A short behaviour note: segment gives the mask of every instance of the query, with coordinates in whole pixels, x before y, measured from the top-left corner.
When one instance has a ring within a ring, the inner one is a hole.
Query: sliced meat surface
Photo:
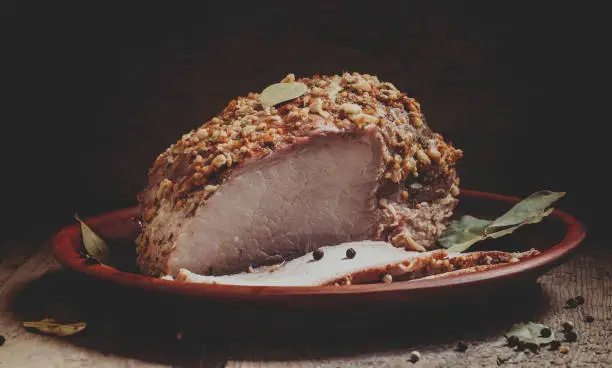
[[[322,246],[353,240],[360,240],[375,236],[377,222],[377,196],[378,180],[383,168],[381,143],[373,136],[352,137],[317,137],[307,144],[290,148],[291,152],[278,152],[235,171],[208,202],[206,207],[199,208],[193,216],[184,219],[176,241],[179,245],[170,257],[169,264],[172,271],[183,267],[199,273],[214,272],[233,272],[246,269],[250,265],[270,264],[292,259]]]
[[[180,281],[213,284],[253,286],[308,286],[360,284],[381,282],[386,275],[390,275],[393,281],[406,281],[434,275],[452,274],[464,270],[472,271],[506,263],[517,262],[521,259],[536,255],[537,251],[531,251],[522,253],[488,252],[477,252],[465,254],[453,253],[442,250],[423,252],[408,251],[395,247],[390,243],[371,241],[361,241],[319,248],[324,257],[315,260],[312,252],[282,264],[257,268],[250,272],[221,276],[212,276],[200,275],[185,269],[180,270],[176,279]],[[347,257],[347,249],[352,249],[356,252],[353,258]]]

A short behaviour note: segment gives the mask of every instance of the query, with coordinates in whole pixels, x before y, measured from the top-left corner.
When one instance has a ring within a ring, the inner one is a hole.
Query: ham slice
[[[538,254],[535,250],[519,253],[509,253],[496,251],[476,252],[463,254],[438,250],[426,252],[405,251],[388,243],[376,241],[346,242],[339,245],[319,248],[324,253],[321,259],[315,260],[312,252],[282,264],[262,267],[246,272],[231,275],[215,276],[200,275],[185,269],[179,270],[176,280],[187,282],[227,285],[260,286],[308,286],[361,284],[381,282],[390,275],[392,280],[403,281],[447,273],[454,273],[463,270],[470,272],[475,269],[513,262]],[[357,253],[353,259],[347,257],[347,251],[350,247]]]

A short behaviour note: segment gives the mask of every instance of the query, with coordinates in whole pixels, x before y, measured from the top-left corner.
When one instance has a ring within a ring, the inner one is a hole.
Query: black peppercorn
[[[346,250],[346,257],[350,259],[353,259],[356,255],[356,251],[352,248],[350,248]]]
[[[567,308],[576,308],[578,306],[578,302],[576,301],[577,300],[572,298],[572,299],[567,300],[566,304]]]
[[[6,340],[4,336],[0,335],[0,346],[4,345],[4,344]]]
[[[551,336],[551,332],[550,328],[546,327],[541,329],[540,334],[543,337],[549,337]]]
[[[550,344],[550,350],[558,350],[561,345],[561,342],[558,340],[553,340]]]
[[[579,296],[575,297],[575,300],[578,305],[580,305],[584,304],[585,301],[583,296]]]
[[[527,348],[527,344],[523,341],[519,341],[519,342],[517,346],[517,350],[519,351],[523,351]]]
[[[568,321],[564,322],[562,324],[564,331],[569,332],[567,331],[572,331],[574,328],[574,324],[572,322]]]
[[[468,349],[468,345],[465,342],[461,341],[457,343],[457,351],[462,352],[466,351]]]
[[[507,341],[508,346],[513,347],[518,345],[520,341],[518,337],[514,335],[508,338]]]
[[[532,343],[528,343],[527,345],[526,343],[526,348],[533,353],[538,353],[540,350],[540,346],[538,344]]]
[[[417,351],[412,351],[409,360],[410,362],[415,363],[420,360],[420,356],[421,356],[419,352]]]
[[[572,330],[565,333],[565,337],[566,341],[571,342],[573,342],[577,340],[577,336],[576,332]]]
[[[313,256],[314,260],[318,260],[317,261],[323,258],[324,254],[324,252],[318,249],[313,252]]]
[[[594,321],[594,317],[590,315],[586,315],[588,316],[585,316],[585,322],[590,323]]]

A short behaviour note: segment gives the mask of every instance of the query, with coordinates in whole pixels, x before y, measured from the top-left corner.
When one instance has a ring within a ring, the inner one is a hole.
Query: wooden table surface
[[[147,297],[137,292],[83,278],[60,268],[51,255],[49,243],[38,239],[13,243],[0,249],[0,332],[7,340],[0,348],[0,367],[278,367],[489,367],[498,365],[498,358],[508,359],[503,365],[533,367],[561,366],[576,367],[612,367],[612,249],[599,241],[587,238],[585,245],[576,257],[540,278],[538,283],[460,306],[451,305],[428,311],[411,311],[384,306],[366,315],[352,314],[350,305],[341,316],[309,315],[313,320],[305,321],[301,313],[274,312],[276,317],[257,315],[257,323],[249,324],[243,314],[231,315],[233,310],[215,311],[202,310],[201,314],[212,321],[230,317],[231,321],[207,325],[195,328],[199,333],[181,333],[179,321],[181,307],[177,300],[160,302],[164,309],[178,308],[166,313],[154,307]],[[574,322],[578,335],[578,342],[562,344],[570,349],[568,354],[543,349],[537,354],[514,351],[505,345],[504,330],[520,320],[547,323],[555,332],[565,320]],[[61,319],[86,321],[89,325],[83,333],[63,338],[42,335],[26,331],[21,325],[23,319],[39,319],[47,316]],[[575,309],[564,308],[565,300],[583,294],[586,303]],[[463,353],[453,350],[459,340],[468,342],[469,349]],[[421,353],[421,360],[415,365],[407,360],[414,349]],[[588,313],[596,318],[591,324],[582,321]]]

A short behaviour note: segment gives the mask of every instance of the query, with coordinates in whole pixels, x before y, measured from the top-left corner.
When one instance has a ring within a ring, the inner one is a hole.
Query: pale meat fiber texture
[[[143,226],[137,241],[138,264],[144,273],[153,276],[176,275],[181,268],[197,273],[219,275],[243,271],[247,268],[288,261],[321,247],[353,241],[370,240],[389,242],[396,247],[418,252],[432,249],[457,204],[458,182],[454,165],[463,153],[443,140],[442,136],[431,131],[417,101],[398,91],[393,85],[366,74],[345,73],[340,75],[296,79],[291,74],[283,79],[283,83],[299,82],[306,86],[305,94],[273,106],[261,105],[259,93],[233,99],[223,111],[199,127],[186,134],[158,157],[149,172],[149,183],[139,196]]]

